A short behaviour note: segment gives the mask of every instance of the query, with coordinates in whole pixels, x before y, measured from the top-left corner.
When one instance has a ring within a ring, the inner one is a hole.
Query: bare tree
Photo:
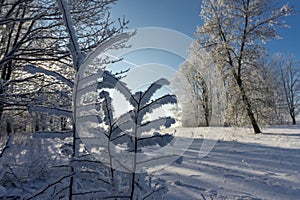
[[[289,56],[281,54],[276,54],[273,59],[271,65],[273,69],[274,75],[274,79],[277,80],[277,86],[278,100],[279,102],[283,101],[283,106],[290,116],[292,120],[292,124],[296,126],[296,118],[300,111],[299,107],[300,105],[300,61],[296,60],[294,56]]]
[[[196,34],[199,38],[199,43],[205,47],[211,53],[221,70],[229,79],[234,81],[232,85],[235,85],[242,103],[253,128],[255,133],[261,133],[258,122],[255,116],[255,110],[253,102],[249,96],[249,91],[245,79],[247,76],[250,80],[255,74],[249,73],[259,67],[262,53],[264,52],[262,44],[271,39],[278,38],[276,31],[276,27],[284,27],[283,18],[294,13],[293,9],[287,5],[277,6],[275,1],[265,0],[203,0],[200,14],[204,21],[203,25],[198,27]]]

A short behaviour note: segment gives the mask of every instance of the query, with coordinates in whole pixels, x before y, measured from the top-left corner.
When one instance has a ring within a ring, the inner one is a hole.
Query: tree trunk
[[[203,78],[201,76],[201,83],[200,81],[202,88],[202,100],[203,98],[202,102],[202,106],[204,110],[205,122],[207,127],[211,126],[210,125],[210,113],[211,109],[209,103],[209,98],[208,89],[206,84]]]
[[[4,104],[1,102],[1,98],[0,101],[0,126],[1,124],[4,120],[3,121],[3,116],[4,108],[3,110]],[[0,90],[0,95],[4,94],[3,93],[2,94]],[[0,86],[1,88],[1,84]]]
[[[8,136],[12,133],[12,129],[11,125],[7,120],[6,127],[6,131]]]
[[[294,116],[292,116],[292,121],[293,125],[294,125],[298,124],[296,122],[296,117]]]
[[[3,117],[4,107],[4,101],[3,103],[1,98],[0,101],[0,125],[2,121],[3,123],[2,115]],[[4,93],[4,88],[3,90],[4,86],[1,84],[3,84],[1,80],[0,85],[0,98]]]
[[[206,100],[205,105],[204,107],[203,105],[205,120],[206,126],[209,127],[210,125],[210,111],[209,106]]]
[[[255,118],[254,114],[252,110],[251,104],[250,104],[248,99],[245,95],[245,101],[243,96],[244,103],[246,104],[247,109],[247,113],[250,120],[255,133],[257,134],[262,132],[261,131]]]
[[[0,67],[2,69],[1,78],[2,80],[0,84],[0,95],[6,96],[5,95],[7,91],[7,86],[5,86],[5,83],[11,79],[12,70],[12,66],[13,64],[12,59],[5,64],[1,66]],[[3,121],[2,117],[3,119],[4,107],[4,102],[1,102],[1,98],[0,101],[0,122],[4,122]]]
[[[239,78],[238,77],[237,81],[242,97],[242,99],[246,107],[247,113],[248,116],[250,120],[255,133],[256,134],[262,133],[261,132],[261,131],[258,125],[257,120],[256,120],[253,112],[251,103],[250,102],[248,97],[247,97],[246,93],[242,84],[242,80]]]
[[[205,112],[205,122],[207,127],[209,127],[210,126],[209,121],[209,117]]]

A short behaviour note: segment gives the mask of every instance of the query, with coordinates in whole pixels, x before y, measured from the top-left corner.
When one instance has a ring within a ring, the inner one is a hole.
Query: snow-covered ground
[[[192,200],[211,199],[247,199],[254,200],[258,199],[275,200],[296,200],[300,198],[300,126],[282,126],[263,129],[263,134],[253,134],[251,129],[239,128],[184,128],[176,129],[175,135],[179,138],[183,138],[184,141],[190,140],[191,144],[183,155],[183,159],[182,163],[176,162],[152,174],[165,182],[169,189],[167,196],[167,200],[184,200],[188,199]],[[54,178],[60,174],[43,171],[48,166],[42,166],[51,161],[56,165],[65,163],[57,163],[57,159],[63,161],[67,159],[60,153],[59,143],[58,139],[49,139],[40,141],[36,139],[22,141],[18,137],[17,150],[10,159],[13,159],[11,163],[26,160],[31,160],[33,163],[28,174],[24,174],[23,168],[14,168],[19,170],[13,173],[19,177],[30,177],[29,181],[33,181],[31,184],[17,180],[12,176],[7,177],[0,188],[0,197],[10,191],[14,191],[8,194],[19,193],[23,193],[22,190],[26,189],[27,194],[32,190],[33,192],[37,189],[36,186],[43,187],[49,183],[49,177]],[[11,190],[13,187],[20,188],[16,190]],[[2,167],[0,174],[5,171]],[[178,151],[174,145],[174,152]],[[45,155],[40,158],[39,155]],[[9,168],[5,170],[10,172]]]
[[[192,144],[188,150],[184,154],[182,164],[172,164],[156,174],[165,179],[169,187],[167,199],[173,200],[178,199],[242,199],[295,200],[300,198],[300,126],[278,127],[267,128],[263,130],[263,134],[253,134],[251,129],[235,128],[187,128],[177,129],[176,135],[182,136],[189,132],[194,132],[194,139]]]

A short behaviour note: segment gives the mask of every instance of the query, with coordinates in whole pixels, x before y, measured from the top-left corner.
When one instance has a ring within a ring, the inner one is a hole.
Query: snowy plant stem
[[[78,40],[75,30],[70,11],[69,7],[65,0],[57,0],[58,7],[61,12],[63,16],[63,20],[65,24],[67,31],[69,35],[69,43],[68,47],[71,53],[72,59],[73,59],[74,69],[78,72],[81,66],[84,59],[84,57],[80,49],[79,43]],[[77,138],[75,120],[76,120],[76,116],[74,116],[73,127],[73,137],[72,146],[73,150],[72,155],[72,161],[76,155],[76,140]],[[70,179],[69,199],[72,200],[74,183],[74,179],[73,175]],[[71,172],[72,174],[75,170],[73,166],[71,166]],[[75,100],[74,105],[76,105],[76,101]]]
[[[108,150],[110,162],[109,164],[110,164],[111,180],[113,184],[114,181],[114,176],[113,161],[113,157],[111,153],[111,134],[110,134],[108,142]]]
[[[77,117],[76,113],[77,103],[77,98],[74,98],[73,105],[74,108],[73,113],[74,117],[73,122],[73,128],[72,145],[72,153],[71,162],[73,162],[76,155],[76,141],[77,137],[76,124]],[[69,193],[69,199],[72,200],[73,193],[74,177],[75,176],[71,176],[70,178]],[[78,80],[80,80],[80,75],[78,74],[74,83],[74,92],[77,93],[78,89]],[[70,170],[72,174],[73,172],[74,174],[75,170],[72,164],[71,163]],[[77,95],[76,93],[75,95]]]
[[[113,128],[113,122],[112,124],[113,119],[110,118],[111,114],[109,113],[113,111],[107,106],[106,107],[107,111],[109,120],[109,125],[110,129],[108,139],[108,145],[107,145],[108,147],[109,161],[110,159],[109,164],[110,166],[111,180],[112,185],[114,182],[114,176],[113,159],[113,155],[111,153],[111,144]],[[108,105],[107,97],[106,99],[105,97],[106,105]]]
[[[134,148],[133,165],[132,177],[131,192],[130,199],[133,200],[134,196],[135,186],[135,181],[136,173],[137,161],[138,145],[138,116],[140,109],[140,100],[137,105],[136,113],[135,114],[135,120],[134,137]]]
[[[113,160],[113,158],[111,152],[111,134],[109,135],[108,146],[109,161],[110,169],[109,168],[111,176],[110,179],[111,179],[110,181],[112,188],[113,194],[115,191],[114,176]]]

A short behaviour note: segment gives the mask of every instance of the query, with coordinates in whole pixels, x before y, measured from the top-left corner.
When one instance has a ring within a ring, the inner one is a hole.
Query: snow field
[[[284,127],[272,127],[263,129],[264,134],[253,134],[250,129],[238,128],[181,128],[176,131],[177,136],[184,136],[185,133],[190,131],[194,132],[194,138],[192,144],[184,154],[182,164],[172,164],[156,174],[166,180],[169,187],[168,199],[250,199],[289,200],[299,199],[300,195],[300,130],[299,126],[291,127]],[[201,158],[200,148],[204,143],[213,145],[213,147],[206,147],[212,150],[205,156]]]

